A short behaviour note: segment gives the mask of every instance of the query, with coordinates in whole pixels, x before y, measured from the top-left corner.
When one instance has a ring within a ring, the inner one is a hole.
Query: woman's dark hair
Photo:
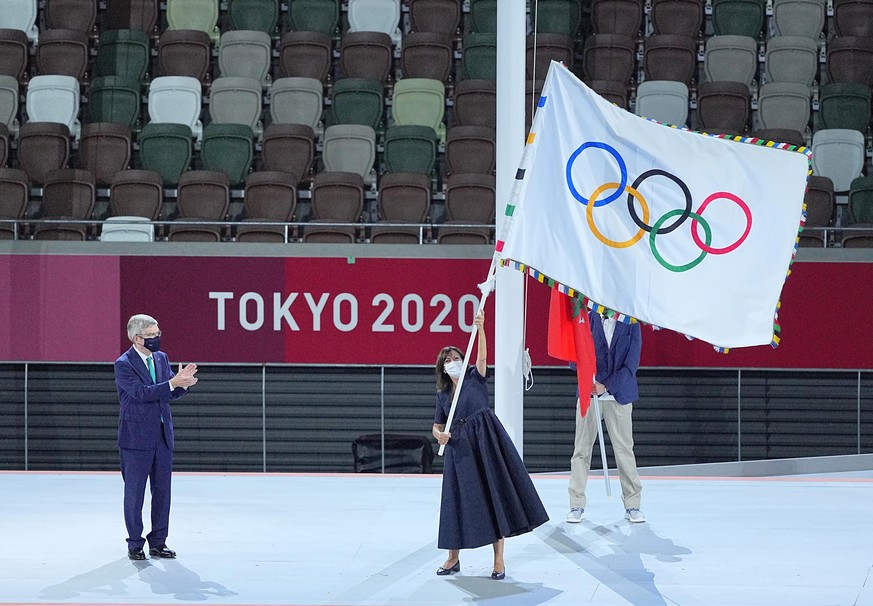
[[[454,384],[451,379],[444,371],[445,362],[452,351],[457,352],[459,356],[463,359],[464,355],[460,349],[454,346],[446,346],[439,352],[435,368],[437,392],[450,391]]]

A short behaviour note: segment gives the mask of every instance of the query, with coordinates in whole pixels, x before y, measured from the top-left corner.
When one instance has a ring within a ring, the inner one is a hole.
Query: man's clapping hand
[[[173,385],[176,387],[182,387],[187,388],[196,384],[198,380],[195,376],[198,369],[196,364],[191,363],[183,367],[181,363],[179,365],[179,371],[173,379]]]

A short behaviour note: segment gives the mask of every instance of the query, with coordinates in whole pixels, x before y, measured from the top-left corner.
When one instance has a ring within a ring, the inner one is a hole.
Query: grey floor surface
[[[607,498],[602,477],[592,476],[586,520],[579,524],[567,524],[567,474],[536,475],[533,479],[552,520],[530,534],[506,540],[507,579],[492,581],[490,547],[461,552],[462,573],[444,578],[433,574],[446,555],[436,547],[440,476],[264,474],[175,474],[169,545],[180,554],[177,560],[128,561],[121,510],[122,481],[117,473],[0,472],[0,604],[171,604],[198,603],[241,605],[437,605],[494,604],[513,606],[596,604],[600,605],[873,606],[873,472],[856,471],[774,477],[644,477],[643,508],[649,522],[632,525],[624,520],[617,479],[612,478],[612,496]]]

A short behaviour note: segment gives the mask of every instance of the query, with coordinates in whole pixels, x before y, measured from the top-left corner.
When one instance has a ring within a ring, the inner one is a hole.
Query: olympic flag
[[[502,263],[524,270],[534,270],[588,298],[590,307],[595,303],[645,323],[673,330],[723,348],[778,344],[776,313],[804,214],[803,200],[810,165],[808,149],[737,137],[731,140],[667,126],[634,115],[602,99],[558,63],[552,62],[506,212],[508,231],[498,242],[496,254]]]

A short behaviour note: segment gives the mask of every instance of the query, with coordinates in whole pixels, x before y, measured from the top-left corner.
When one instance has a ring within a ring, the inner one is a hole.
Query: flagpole
[[[600,445],[600,449],[604,479],[606,488],[606,493],[608,497],[611,497],[611,488],[609,479],[609,475],[603,431],[601,419],[601,410],[599,397],[596,393],[593,397],[593,404],[595,417],[597,425],[598,439]]]
[[[450,430],[460,392],[466,375],[471,352],[478,330],[474,323],[471,331],[466,349],[462,366],[463,371],[460,375],[457,383],[455,387],[451,405],[444,430],[447,434]],[[485,282],[480,285],[482,292],[477,310],[477,314],[484,309],[487,298],[491,291],[490,282],[493,281],[496,271],[496,254],[495,254],[488,272]],[[445,450],[445,444],[441,444],[437,453],[442,456]]]

